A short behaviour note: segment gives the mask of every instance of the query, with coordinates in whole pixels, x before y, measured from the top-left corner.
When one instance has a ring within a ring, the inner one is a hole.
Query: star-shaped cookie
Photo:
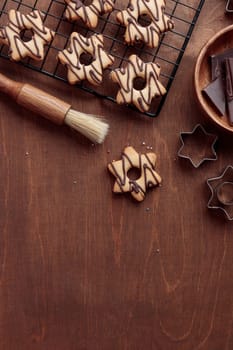
[[[166,31],[170,30],[174,28],[174,23],[169,17],[164,14],[165,6],[165,0],[130,0],[129,7],[125,10],[119,11],[116,17],[119,22],[126,27],[125,36],[125,42],[131,45],[138,42],[143,42],[149,46],[149,47],[154,48],[158,46],[160,38],[160,34]],[[147,15],[150,21],[149,25],[144,26],[140,24],[140,19],[143,15]]]
[[[9,53],[12,60],[18,61],[26,57],[30,57],[36,60],[42,60],[44,57],[44,46],[52,41],[55,34],[55,32],[46,27],[43,22],[43,15],[41,11],[35,10],[28,14],[23,14],[18,11],[12,9],[8,12],[9,22],[6,26],[1,29],[0,36],[0,41],[5,44],[9,46]],[[32,37],[28,42],[24,41],[21,37],[21,33],[27,30],[32,30]]]
[[[160,67],[155,63],[145,63],[136,55],[130,55],[127,66],[123,68],[117,69],[112,71],[110,75],[113,81],[119,84],[120,88],[117,94],[116,99],[117,103],[122,104],[134,104],[141,112],[145,112],[149,110],[152,99],[156,96],[161,96],[166,93],[166,89],[159,80],[160,71]],[[134,86],[134,80],[139,77],[145,81],[145,86],[141,90],[137,90]]]
[[[58,58],[62,64],[66,66],[68,70],[67,78],[70,84],[75,84],[85,79],[89,82],[94,85],[98,85],[102,82],[103,74],[103,70],[113,64],[114,58],[105,51],[104,50],[104,42],[103,35],[99,34],[95,34],[88,38],[87,38],[76,32],[72,32],[70,39],[69,46],[58,54]],[[81,63],[80,60],[82,54],[87,54],[91,55],[92,59],[91,63],[87,65]]]
[[[112,11],[114,6],[114,4],[112,0],[93,0],[90,5],[85,5],[82,1],[78,0],[65,0],[66,4],[67,2],[67,7],[65,12],[65,16],[68,20],[73,21],[80,19],[82,19],[85,24],[90,28],[94,28],[96,27],[98,23],[98,19],[101,14],[104,14]]]
[[[128,146],[123,150],[122,155],[122,160],[114,161],[108,164],[108,168],[111,173],[115,176],[116,180],[113,188],[113,192],[117,193],[121,193],[130,192],[135,199],[140,202],[144,200],[146,193],[146,189],[160,184],[162,180],[158,173],[155,171],[156,155],[155,153],[139,154],[132,146]],[[129,170],[134,168],[139,169],[140,175],[138,179],[134,180],[130,179],[128,175]]]

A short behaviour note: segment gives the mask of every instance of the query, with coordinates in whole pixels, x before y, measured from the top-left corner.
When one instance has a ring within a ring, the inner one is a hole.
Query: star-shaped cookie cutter
[[[217,161],[217,155],[214,147],[216,142],[218,138],[216,135],[208,133],[201,124],[197,124],[191,132],[180,132],[180,139],[182,144],[178,152],[178,157],[188,159],[195,168],[198,168],[205,161]],[[195,141],[195,148],[192,143],[190,146],[190,151],[186,145],[187,139],[188,138],[195,140],[195,136],[198,140]],[[204,147],[198,153],[197,147],[199,147],[202,146]],[[197,142],[200,138],[202,142]]]
[[[233,165],[228,165],[220,176],[207,179],[207,184],[209,187],[211,192],[211,196],[208,202],[207,207],[211,209],[219,210],[223,212],[228,220],[231,221],[233,220]]]
[[[115,176],[116,180],[113,188],[113,192],[118,193],[123,193],[130,192],[135,199],[140,202],[144,200],[147,188],[153,187],[160,184],[162,180],[159,174],[155,170],[156,154],[152,152],[144,154],[138,153],[132,146],[128,146],[123,150],[122,155],[122,159],[117,161],[113,161],[108,164],[108,168],[111,173]],[[134,168],[139,169],[140,173],[139,178],[134,180],[129,178],[128,171]]]

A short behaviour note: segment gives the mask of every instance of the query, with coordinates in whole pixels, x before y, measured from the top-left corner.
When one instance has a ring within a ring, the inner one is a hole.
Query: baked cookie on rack
[[[97,26],[99,17],[100,15],[111,12],[114,8],[114,4],[112,0],[93,0],[90,5],[86,5],[80,0],[65,0],[66,4],[67,2],[67,7],[65,12],[65,16],[68,20],[73,21],[80,19],[82,19],[86,26],[90,28],[94,28]]]
[[[144,200],[146,193],[147,188],[151,188],[160,184],[162,180],[159,174],[155,170],[156,158],[157,158],[156,154],[152,152],[144,154],[139,153],[131,146],[127,146],[123,151],[121,160],[113,161],[108,164],[108,170],[115,176],[116,180],[114,184],[113,191],[115,193],[123,193],[130,192],[134,199],[140,202]],[[128,172],[134,168],[138,169],[140,173],[139,178],[135,180],[131,179],[128,175]]]
[[[166,89],[159,80],[160,68],[158,64],[152,62],[148,63],[143,62],[137,55],[131,55],[128,60],[126,67],[117,69],[111,72],[110,76],[113,81],[119,84],[120,88],[117,94],[116,98],[117,104],[134,104],[141,112],[145,112],[149,110],[152,99],[156,96],[161,96],[166,93]],[[141,79],[144,85],[139,89],[135,87],[135,79]]]
[[[43,22],[43,14],[39,10],[35,10],[28,14],[22,14],[21,12],[11,9],[8,14],[9,23],[0,30],[0,42],[9,46],[9,54],[12,60],[18,61],[26,57],[30,57],[35,60],[39,61],[44,59],[44,46],[52,41],[55,34],[55,32],[45,26]],[[21,36],[23,32],[28,30],[32,32],[32,38],[28,41],[24,41]]]
[[[113,56],[109,55],[104,49],[104,42],[103,35],[99,34],[95,34],[88,38],[87,38],[76,32],[73,32],[71,35],[68,47],[64,50],[58,53],[58,58],[62,64],[66,66],[68,71],[67,78],[69,83],[73,85],[83,80],[86,80],[93,85],[97,85],[101,84],[103,77],[103,70],[113,64],[114,60]],[[81,62],[81,58],[82,54],[86,54],[90,56],[90,63],[86,64]]]
[[[124,36],[126,44],[132,45],[139,42],[142,42],[152,48],[156,48],[158,46],[160,38],[160,34],[166,31],[170,30],[174,28],[174,22],[164,13],[165,7],[165,0],[130,0],[129,4],[127,9],[118,12],[116,17],[119,22],[126,27],[126,30]],[[142,25],[140,22],[141,19],[143,22],[143,16],[147,16],[147,20]]]

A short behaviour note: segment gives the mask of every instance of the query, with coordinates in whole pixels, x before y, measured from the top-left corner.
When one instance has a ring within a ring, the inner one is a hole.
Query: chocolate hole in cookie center
[[[30,42],[28,41],[32,40],[33,35],[34,35],[32,31],[33,30],[26,30],[26,29],[22,31],[21,30],[20,37],[24,42]]]
[[[137,90],[143,90],[146,86],[146,80],[140,77],[136,77],[133,81],[133,88]]]
[[[141,174],[141,172],[139,168],[133,167],[127,172],[127,175],[129,179],[134,181],[140,178]]]
[[[148,27],[151,23],[152,22],[150,17],[146,14],[141,14],[143,15],[140,15],[138,19],[138,23],[143,27]]]
[[[80,60],[81,64],[88,66],[89,65],[94,61],[94,59],[92,55],[88,53],[82,53],[80,57]]]

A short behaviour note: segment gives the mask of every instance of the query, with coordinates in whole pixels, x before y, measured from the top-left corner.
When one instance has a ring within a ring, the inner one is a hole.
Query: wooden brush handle
[[[72,106],[63,101],[31,85],[22,83],[16,82],[0,74],[0,91],[5,93],[12,97],[18,104],[29,110],[54,122],[55,123],[60,125],[64,123],[65,116]]]

